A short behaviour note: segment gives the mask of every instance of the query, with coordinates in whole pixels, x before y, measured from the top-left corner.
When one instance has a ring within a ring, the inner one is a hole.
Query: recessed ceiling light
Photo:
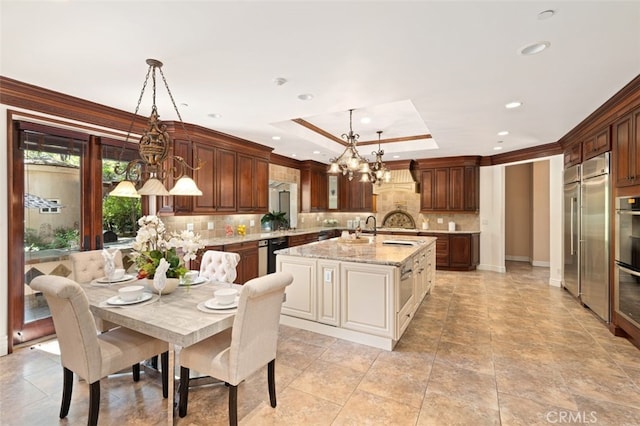
[[[513,101],[506,104],[505,103],[505,108],[510,109],[518,108],[518,107],[522,106],[522,102],[518,101]]]
[[[298,95],[298,99],[306,101],[312,100],[315,97],[311,94],[307,93],[308,94],[302,94]]]
[[[284,85],[287,81],[286,79],[281,77],[278,77],[273,79],[273,83],[277,85],[278,86]]]
[[[545,50],[549,47],[551,43],[547,41],[541,41],[539,42],[533,43],[523,47],[523,48],[519,49],[519,53],[526,56],[533,55],[537,54]]]
[[[401,157],[398,155],[394,155],[393,154],[392,158],[396,159]]]
[[[290,155],[293,157],[295,157],[298,156],[294,153]]]
[[[493,149],[497,151],[501,150],[504,148],[501,146],[495,146]]]
[[[312,152],[314,153],[312,154],[320,154],[320,151],[316,150]]]
[[[548,19],[554,16],[556,12],[556,11],[552,9],[548,9],[541,12],[537,15],[537,19],[539,20],[543,20]]]
[[[208,117],[217,119],[222,117],[222,115],[218,113],[211,113],[207,115]]]
[[[506,131],[501,131],[496,134],[500,136],[505,136],[509,134],[509,131],[504,130]]]
[[[372,121],[370,117],[364,117],[360,119],[360,122],[363,124],[367,124],[371,122]]]
[[[281,138],[282,137],[275,135],[277,136],[272,136],[272,140],[280,140]]]

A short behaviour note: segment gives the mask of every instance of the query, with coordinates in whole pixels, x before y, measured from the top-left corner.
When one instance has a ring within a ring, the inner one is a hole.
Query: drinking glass
[[[165,279],[153,280],[152,282],[155,289],[158,290],[159,297],[158,300],[159,302],[161,299],[162,291],[166,286],[166,277]]]

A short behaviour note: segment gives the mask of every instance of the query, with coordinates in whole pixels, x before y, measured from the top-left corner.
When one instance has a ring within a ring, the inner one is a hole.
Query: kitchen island
[[[287,271],[295,277],[293,283],[287,287],[280,323],[388,350],[392,350],[406,329],[423,299],[431,291],[435,276],[435,238],[410,236],[381,236],[365,236],[356,241],[334,238],[277,251],[276,267],[278,271]]]

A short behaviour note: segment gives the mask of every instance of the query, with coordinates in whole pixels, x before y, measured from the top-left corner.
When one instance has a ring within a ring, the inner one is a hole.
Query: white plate
[[[149,300],[154,296],[150,293],[144,292],[140,298],[132,301],[125,301],[121,299],[119,295],[114,296],[108,299],[106,302],[109,305],[118,306],[122,306],[135,304],[144,302]]]
[[[202,284],[207,282],[207,279],[203,277],[197,277],[195,281],[189,284],[185,283],[180,283],[179,286],[194,286]]]
[[[96,279],[96,282],[108,284],[109,283],[117,283],[131,280],[135,278],[133,275],[129,275],[125,274],[125,275],[117,279],[114,279],[110,280],[106,277],[104,277]]]
[[[226,305],[219,304],[216,298],[215,297],[204,302],[204,306],[209,309],[216,310],[226,310],[236,308],[238,305],[239,297],[237,296],[235,300],[235,301],[230,304],[224,304]]]
[[[214,309],[207,308],[205,305],[205,302],[201,302],[197,305],[197,309],[203,312],[211,314],[229,314],[237,312],[237,308],[225,309],[224,310]]]

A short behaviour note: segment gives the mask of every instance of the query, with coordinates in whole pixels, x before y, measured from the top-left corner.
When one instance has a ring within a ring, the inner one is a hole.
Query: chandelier
[[[125,177],[109,195],[124,197],[140,197],[141,195],[156,196],[183,195],[190,196],[201,196],[202,192],[191,178],[185,175],[186,169],[197,170],[203,166],[199,159],[197,167],[191,167],[183,157],[169,155],[172,147],[172,140],[166,129],[166,125],[160,121],[156,105],[156,70],[160,74],[187,139],[191,142],[162,70],[162,62],[154,59],[147,59],[146,62],[149,66],[136,108],[121,152],[120,159],[128,141],[150,76],[152,80],[152,106],[147,128],[142,134],[139,141],[138,148],[140,158],[130,161],[122,171],[117,165],[115,172],[120,175],[124,173]],[[168,176],[170,171],[176,183],[171,190],[167,190],[163,182]],[[137,191],[136,184],[143,184]],[[169,171],[166,163],[170,166]]]
[[[382,131],[377,131],[379,144],[378,151],[373,151],[372,153],[375,157],[375,162],[369,165],[369,170],[366,174],[363,171],[360,182],[370,182],[379,186],[384,182],[390,182],[391,176],[391,172],[387,169],[385,165],[382,161],[382,157],[384,154],[384,150],[382,150],[380,144]]]
[[[350,116],[349,133],[342,134],[342,138],[346,140],[347,145],[343,153],[338,157],[332,159],[328,173],[341,173],[344,175],[348,176],[349,181],[352,181],[354,172],[369,173],[369,164],[365,159],[361,157],[357,150],[356,146],[359,135],[354,133],[352,127],[352,121],[353,109],[349,110]]]

